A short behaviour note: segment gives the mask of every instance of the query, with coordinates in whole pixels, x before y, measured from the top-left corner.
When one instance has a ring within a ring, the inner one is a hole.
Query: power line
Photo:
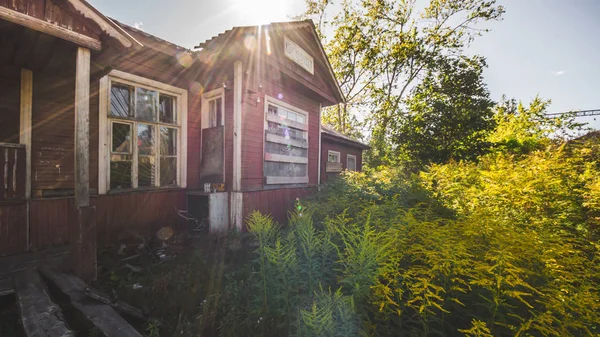
[[[593,116],[600,115],[600,109],[593,109],[591,110],[583,110],[566,112],[550,113],[549,113],[544,116],[551,118],[556,118],[566,114],[572,114],[573,117],[578,117]]]

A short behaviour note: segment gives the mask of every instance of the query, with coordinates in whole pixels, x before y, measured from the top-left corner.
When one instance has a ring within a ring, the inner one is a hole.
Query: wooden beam
[[[75,197],[76,207],[82,207],[89,206],[89,117],[90,103],[89,99],[90,85],[90,50],[81,47],[77,49],[76,66],[75,93],[74,111],[75,109]]]
[[[308,144],[307,141],[303,141],[295,139],[287,138],[279,135],[268,133],[266,135],[266,141],[280,144],[289,145],[300,148],[308,148]]]
[[[234,61],[234,92],[233,94],[234,98],[233,109],[234,113],[233,120],[234,140],[233,151],[233,191],[240,191],[242,186],[241,185],[242,148],[242,122],[243,124],[242,115],[242,84],[243,80],[242,61]]]
[[[31,191],[31,167],[32,135],[32,98],[33,72],[28,69],[21,69],[20,100],[20,143],[26,150],[26,168],[25,197],[29,199]]]
[[[267,176],[266,179],[266,184],[306,184],[310,181],[308,177],[289,177],[271,176]]]
[[[102,332],[106,336],[135,337],[141,337],[141,334],[130,325],[108,305],[103,303],[90,301],[85,293],[87,285],[84,281],[72,275],[58,272],[47,268],[41,268],[42,275],[59,288],[64,294],[68,296],[74,308],[81,313],[85,318]]]
[[[52,301],[47,293],[37,270],[32,269],[16,275],[15,278],[16,292],[20,309],[22,325],[28,337],[61,337],[74,336],[74,333],[68,329],[65,323],[62,319],[62,315],[60,307]]]
[[[285,155],[269,153],[265,153],[264,160],[266,161],[281,162],[292,163],[307,164],[308,162],[308,158],[306,157],[302,157]]]
[[[87,48],[94,50],[101,50],[101,41],[73,31],[37,18],[0,6],[0,18],[13,23],[47,34],[51,35]]]

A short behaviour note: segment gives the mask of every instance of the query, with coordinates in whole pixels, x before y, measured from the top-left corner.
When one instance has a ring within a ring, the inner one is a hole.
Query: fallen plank
[[[60,272],[47,268],[41,268],[42,275],[55,285],[65,294],[69,297],[74,308],[78,311],[107,337],[141,337],[141,335],[129,324],[109,305],[88,299],[85,290],[87,286],[85,282],[73,275]]]
[[[89,287],[85,287],[85,294],[89,297],[105,304],[109,305],[114,308],[118,311],[125,313],[145,321],[147,317],[141,310],[119,300],[110,298],[109,296],[96,289]]]
[[[6,277],[8,278],[0,279],[0,296],[4,296],[9,295],[14,293],[14,288],[12,280],[12,278]]]
[[[52,301],[47,293],[40,277],[36,270],[28,270],[15,275],[15,285],[18,302],[20,308],[22,324],[25,332],[28,337],[61,337],[74,336],[73,332],[69,330],[63,320],[60,307]]]

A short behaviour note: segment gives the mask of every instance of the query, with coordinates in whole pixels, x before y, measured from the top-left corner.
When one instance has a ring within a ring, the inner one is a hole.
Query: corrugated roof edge
[[[353,143],[364,149],[368,149],[372,148],[370,146],[359,141],[353,138],[343,134],[331,128],[324,125],[322,125],[321,128],[321,132],[327,135],[349,142]]]

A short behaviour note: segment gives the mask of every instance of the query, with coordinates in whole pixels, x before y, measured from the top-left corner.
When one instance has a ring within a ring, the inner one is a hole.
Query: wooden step
[[[63,320],[62,312],[59,306],[52,301],[49,296],[41,279],[39,273],[34,269],[18,273],[14,276],[14,280],[18,302],[20,309],[24,331],[28,337],[61,337],[74,336],[73,332],[69,330]]]
[[[95,326],[107,337],[141,337],[141,335],[110,306],[106,304],[95,301],[87,297],[85,290],[87,285],[84,281],[73,275],[46,268],[41,268],[42,275],[61,290],[65,294],[69,297],[74,308],[80,312],[91,323]]]

